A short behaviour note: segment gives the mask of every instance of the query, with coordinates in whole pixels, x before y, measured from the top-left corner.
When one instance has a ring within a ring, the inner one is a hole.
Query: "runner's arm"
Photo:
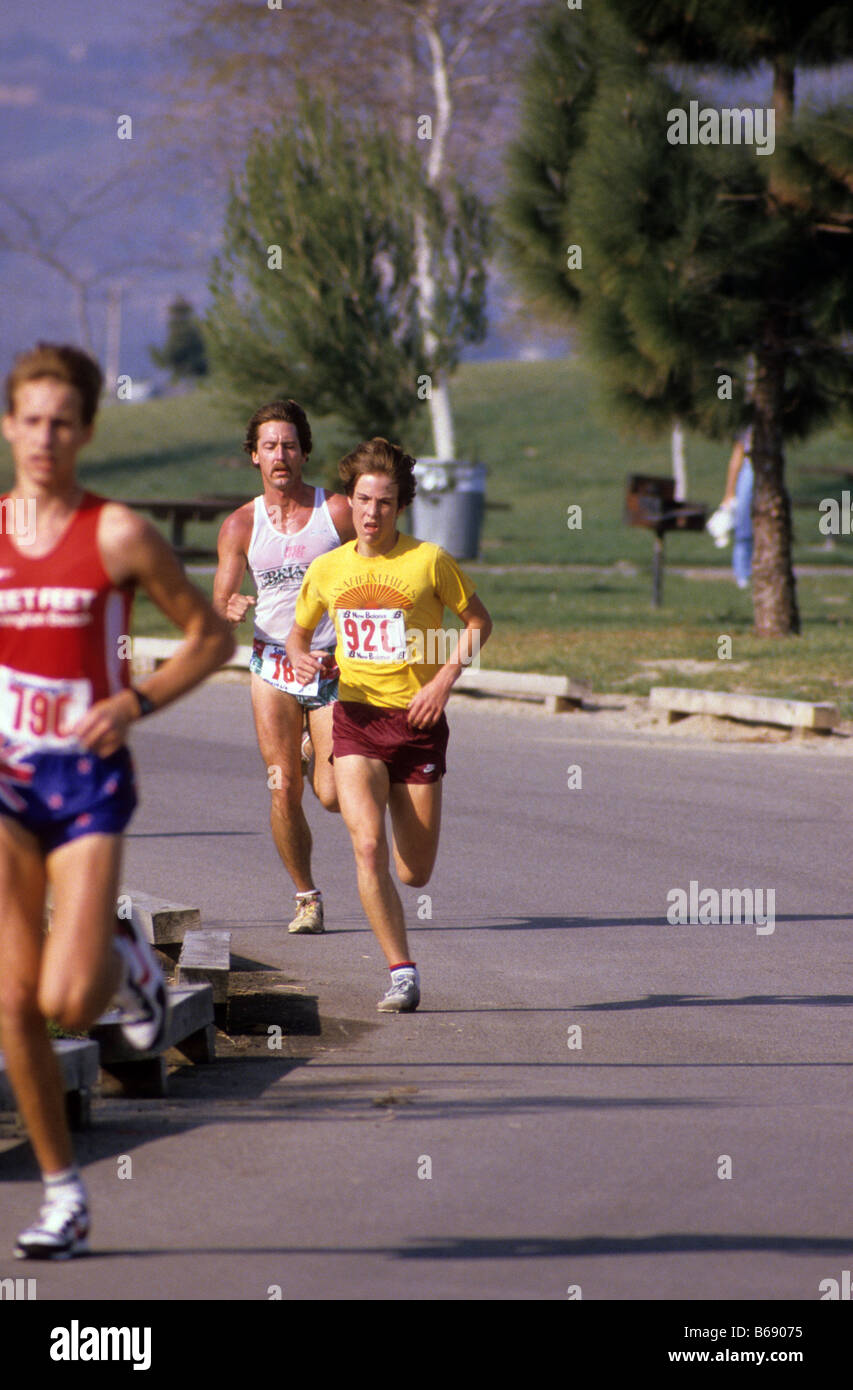
[[[331,518],[342,544],[355,539],[355,531],[352,519],[352,510],[349,500],[344,494],[330,493],[325,497]]]
[[[319,671],[322,679],[323,670],[334,664],[327,651],[320,650],[311,651],[310,643],[317,625],[327,609],[326,604],[316,590],[314,582],[317,577],[316,567],[321,563],[319,559],[310,564],[304,577],[301,590],[296,602],[294,622],[285,644],[289,660],[298,681],[304,685],[309,683]],[[304,619],[304,624],[298,622],[300,618]]]
[[[174,655],[139,686],[140,691],[160,709],[198,685],[233,653],[234,641],[226,621],[214,611],[207,599],[187,578],[176,554],[150,523],[121,504],[108,504],[103,511],[98,534],[99,548],[106,570],[117,587],[136,582],[171,622],[182,631],[184,639]],[[127,689],[94,704],[76,727],[79,742],[99,756],[107,756],[123,745],[128,726],[140,717],[139,701],[133,691]]]
[[[247,569],[246,536],[247,527],[242,508],[226,518],[220,529],[217,542],[218,564],[213,587],[213,604],[215,611],[235,625],[241,622],[255,601],[255,597],[241,594],[240,589]]]
[[[459,636],[456,652],[422,688],[413,698],[408,707],[409,723],[418,728],[430,728],[438,721],[446,705],[453,685],[459,677],[463,668],[471,663],[491,633],[492,623],[489,613],[476,595],[471,595],[467,606],[460,616],[465,625]]]
[[[295,622],[286,641],[287,654],[297,680],[304,685],[309,683],[325,664],[327,653],[322,651],[312,652],[310,646],[314,629],[305,628]]]

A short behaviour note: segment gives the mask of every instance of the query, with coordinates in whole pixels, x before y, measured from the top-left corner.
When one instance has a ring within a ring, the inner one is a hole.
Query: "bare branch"
[[[505,7],[501,0],[491,0],[472,23],[469,31],[461,36],[447,58],[447,66],[450,73],[456,68],[478,34],[487,26],[497,13],[501,12]]]

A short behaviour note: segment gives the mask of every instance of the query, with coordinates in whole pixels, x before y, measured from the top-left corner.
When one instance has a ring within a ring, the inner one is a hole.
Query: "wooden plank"
[[[158,662],[168,660],[182,643],[174,639],[138,637],[133,639],[132,648],[132,668],[134,672],[152,671]],[[243,644],[237,647],[231,658],[225,662],[223,668],[237,668],[248,669],[252,650],[252,645]]]
[[[209,985],[169,987],[170,1015],[166,1036],[160,1051],[164,1051],[213,1022],[213,992]],[[101,1046],[101,1067],[116,1062],[133,1062],[156,1056],[157,1052],[137,1052],[126,1042],[121,1033],[116,1011],[104,1015],[90,1031],[90,1035]]]
[[[52,1048],[58,1062],[70,1123],[73,1129],[87,1128],[90,1122],[90,1101],[92,1089],[97,1085],[99,1067],[99,1050],[96,1043],[88,1039],[52,1039]],[[6,1073],[5,1060],[0,1052],[0,1110],[16,1109],[16,1101]]]
[[[751,722],[828,731],[840,724],[840,712],[836,704],[824,702],[818,703],[724,692],[661,687],[653,687],[649,696],[649,708],[664,709],[675,715],[708,714]]]
[[[231,933],[225,930],[203,929],[189,932],[185,935],[178,964],[177,979],[178,984],[189,984],[206,983],[211,985],[215,1005],[226,1002],[228,997]]]
[[[138,890],[122,887],[121,895],[130,899],[131,918],[150,942],[155,945],[183,942],[185,931],[201,926],[200,909],[188,905],[170,902]]]
[[[168,1075],[165,1057],[161,1055],[147,1055],[136,1061],[116,1061],[104,1064],[104,1069],[119,1085],[121,1091],[125,1096],[143,1098],[156,1098],[165,1097],[168,1093]]]
[[[169,987],[170,1009],[169,1025],[160,1052],[136,1052],[123,1038],[114,1013],[106,1014],[90,1032],[101,1047],[101,1067],[118,1081],[126,1095],[143,1096],[163,1096],[167,1094],[167,1071],[164,1053],[173,1046],[199,1062],[215,1060],[214,1004],[211,986],[205,985]]]
[[[551,712],[579,707],[593,693],[590,684],[561,675],[549,675],[493,670],[477,670],[467,667],[454,685],[454,691],[477,691],[487,694],[512,698],[542,698]],[[153,670],[157,662],[168,659],[180,644],[173,639],[135,638],[133,644],[133,663],[140,662],[140,670]],[[237,648],[225,667],[248,669],[252,646],[242,645]]]
[[[209,1024],[190,1035],[176,1044],[177,1049],[189,1060],[197,1064],[206,1064],[215,1061],[215,1047],[216,1029],[213,1024]]]
[[[516,698],[542,698],[550,712],[580,706],[583,700],[590,697],[592,691],[588,683],[574,680],[570,677],[505,671],[490,669],[475,670],[469,667],[464,669],[454,686],[454,691],[478,691],[484,694]]]

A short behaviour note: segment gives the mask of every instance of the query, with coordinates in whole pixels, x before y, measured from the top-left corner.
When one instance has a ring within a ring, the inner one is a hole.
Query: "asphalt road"
[[[592,715],[532,716],[454,698],[442,846],[430,887],[402,890],[424,987],[421,1010],[407,1017],[376,1014],[387,975],[357,900],[351,850],[340,819],[309,806],[330,932],[322,938],[288,938],[289,888],[268,836],[266,775],[254,743],[246,685],[217,682],[137,729],[134,742],[144,796],[128,839],[125,880],[130,887],[200,906],[204,924],[230,927],[238,987],[256,990],[258,1034],[251,1043],[221,1039],[215,1067],[180,1067],[165,1101],[103,1099],[78,1147],[95,1208],[91,1258],[37,1269],[39,1298],[198,1299],[339,1298],[564,1300],[579,1287],[584,1300],[670,1299],[817,1300],[819,1283],[853,1267],[850,1090],[851,935],[849,762],[806,747],[699,745],[601,729]],[[745,923],[670,925],[671,890],[753,888],[776,894],[773,931]],[[26,1145],[7,1137],[0,1147],[2,1249],[39,1204],[36,1173]],[[323,1031],[288,1037],[272,1052],[262,1036],[284,980]],[[0,1253],[0,1276],[22,1274],[21,1265]],[[579,767],[582,786],[569,787],[568,767]]]

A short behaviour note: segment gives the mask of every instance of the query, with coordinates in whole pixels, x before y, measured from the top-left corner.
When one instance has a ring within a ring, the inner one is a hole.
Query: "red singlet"
[[[68,732],[92,704],[129,685],[129,661],[120,655],[120,638],[129,634],[133,585],[116,588],[104,568],[97,545],[97,526],[105,499],[86,491],[59,542],[45,555],[30,557],[22,532],[22,516],[14,511],[30,504],[0,497],[0,733],[14,744],[36,751],[71,749],[75,742]]]

